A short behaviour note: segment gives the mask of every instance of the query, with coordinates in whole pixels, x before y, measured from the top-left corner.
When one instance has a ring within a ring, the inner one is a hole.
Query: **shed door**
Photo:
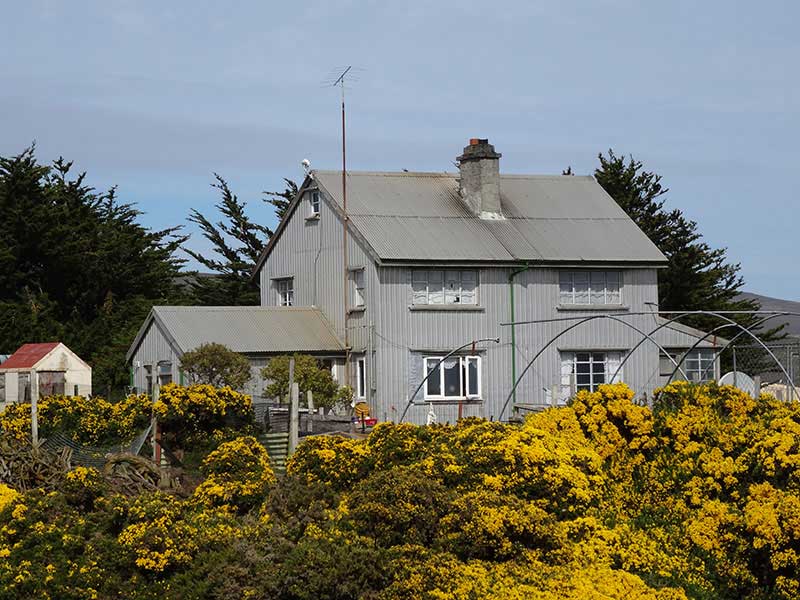
[[[65,372],[61,371],[38,371],[39,385],[39,393],[40,397],[55,395],[63,395],[65,390]]]
[[[30,403],[31,399],[30,390],[30,373],[18,373],[18,391],[17,402],[24,403]]]

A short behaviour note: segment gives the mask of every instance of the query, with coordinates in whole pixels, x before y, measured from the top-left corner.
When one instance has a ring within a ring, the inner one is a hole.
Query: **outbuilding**
[[[251,365],[252,378],[244,390],[257,401],[262,400],[264,385],[260,372],[271,357],[282,354],[302,353],[316,356],[337,377],[344,364],[345,348],[322,312],[314,307],[271,307],[249,306],[216,307],[202,306],[155,306],[142,325],[126,356],[131,366],[131,386],[135,392],[152,394],[154,386],[172,382],[184,384],[184,376],[179,367],[183,354],[209,342],[219,343],[247,357]]]
[[[25,344],[0,364],[0,404],[4,407],[7,403],[18,402],[30,402],[32,395],[39,397],[56,394],[83,395],[90,395],[92,391],[92,368],[64,344],[59,342]]]

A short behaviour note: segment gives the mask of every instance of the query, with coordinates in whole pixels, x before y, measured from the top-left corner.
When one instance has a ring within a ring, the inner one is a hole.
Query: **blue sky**
[[[282,177],[301,178],[300,159],[309,158],[317,169],[339,167],[339,95],[323,83],[336,68],[353,63],[359,70],[348,96],[348,164],[354,169],[447,171],[470,137],[488,137],[503,154],[501,170],[513,173],[558,173],[569,164],[577,174],[592,173],[598,152],[610,148],[643,160],[647,169],[660,173],[671,190],[667,201],[697,221],[709,245],[728,247],[731,261],[741,262],[747,290],[800,301],[796,212],[800,204],[795,178],[800,162],[800,38],[796,34],[800,5],[794,2],[654,2],[611,0],[560,2],[252,2],[46,1],[7,2],[0,25],[0,155],[16,154],[35,140],[42,161],[63,155],[88,173],[89,183],[100,188],[118,184],[121,199],[138,203],[144,224],[156,228],[184,224],[191,207],[209,214],[218,197],[210,186],[213,171],[221,174],[262,220],[274,220],[260,200],[262,189],[281,189]],[[190,246],[202,250],[207,247],[195,232]]]

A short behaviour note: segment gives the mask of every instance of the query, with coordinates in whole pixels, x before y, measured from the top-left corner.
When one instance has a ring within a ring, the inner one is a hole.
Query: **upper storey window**
[[[560,291],[559,302],[563,305],[618,305],[622,304],[621,291],[621,271],[612,271],[593,270],[589,271],[560,271]]]
[[[309,193],[309,216],[318,216],[320,211],[320,195],[319,191],[315,190]]]
[[[412,275],[413,305],[477,305],[477,294],[478,274],[476,270],[414,269]]]
[[[294,306],[294,291],[293,278],[284,278],[275,280],[275,284],[277,295],[277,302],[278,306]]]

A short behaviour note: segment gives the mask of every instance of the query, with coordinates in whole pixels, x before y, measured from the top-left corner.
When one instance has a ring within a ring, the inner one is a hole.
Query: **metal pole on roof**
[[[341,89],[341,116],[342,138],[342,199],[343,221],[343,311],[345,358],[344,384],[349,386],[350,380],[350,350],[348,324],[349,318],[348,298],[349,294],[348,283],[349,283],[348,234],[347,195],[346,182],[346,134],[345,89],[344,85],[345,77],[353,66],[348,66],[333,84],[334,86],[339,85]]]

